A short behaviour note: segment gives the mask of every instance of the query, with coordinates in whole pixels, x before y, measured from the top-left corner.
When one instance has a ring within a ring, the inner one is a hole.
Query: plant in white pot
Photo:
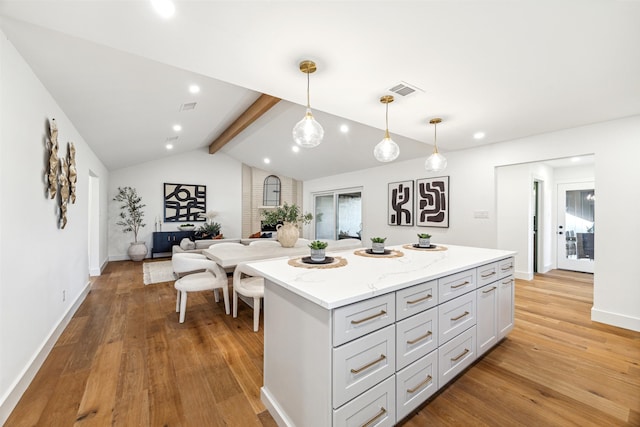
[[[371,239],[372,243],[372,247],[371,251],[374,253],[380,254],[384,254],[385,250],[385,246],[386,236],[385,238],[379,237],[374,237],[372,238]]]
[[[329,244],[323,241],[315,240],[308,245],[310,249],[310,255],[311,261],[317,262],[321,262],[325,260],[325,250]]]
[[[134,240],[130,245],[127,252],[130,258],[134,261],[142,261],[146,256],[148,251],[145,241],[138,242],[138,231],[147,224],[143,223],[144,213],[143,209],[146,205],[142,203],[141,199],[134,188],[126,186],[127,187],[118,187],[118,192],[113,200],[121,203],[120,208],[119,220],[116,224],[122,227],[123,233],[133,232]]]
[[[419,233],[417,234],[418,238],[418,246],[423,248],[427,248],[431,245],[430,241],[431,235],[426,233]]]
[[[264,223],[268,225],[275,225],[278,236],[277,238],[283,247],[294,247],[299,235],[298,224],[309,224],[312,220],[314,216],[310,213],[303,214],[301,208],[295,204],[289,205],[285,202],[283,206],[263,210],[262,215],[264,219]]]

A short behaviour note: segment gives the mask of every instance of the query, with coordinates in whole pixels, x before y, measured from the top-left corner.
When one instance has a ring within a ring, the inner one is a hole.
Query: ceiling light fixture
[[[181,125],[177,124],[176,124],[172,127],[175,132],[178,132],[182,130],[182,129]]]
[[[156,12],[163,18],[167,19],[172,17],[175,12],[175,6],[172,0],[151,0],[151,3]]]
[[[298,145],[294,145],[293,147],[292,145],[292,151],[296,153],[298,153],[300,151],[300,147]]]
[[[193,94],[199,93],[200,91],[200,87],[197,85],[193,84],[189,86],[189,92]]]
[[[348,133],[349,129],[349,126],[345,124],[342,124],[340,127],[340,131],[343,133]]]
[[[324,135],[324,131],[322,127],[314,118],[311,111],[309,96],[309,75],[317,70],[316,65],[312,60],[304,60],[299,65],[300,71],[307,74],[307,105],[305,117],[295,125],[292,132],[294,141],[301,147],[310,148],[318,146],[322,141]]]
[[[474,132],[473,138],[477,140],[480,140],[485,138],[485,133],[480,131],[475,133]]]
[[[443,170],[447,167],[447,162],[446,158],[439,153],[437,147],[437,124],[442,122],[442,118],[435,118],[431,119],[429,123],[434,125],[434,149],[433,153],[429,156],[425,162],[425,169],[429,172],[438,172]]]
[[[377,144],[374,149],[374,157],[381,162],[389,162],[395,160],[399,156],[400,150],[398,145],[391,138],[388,129],[388,104],[394,101],[394,97],[390,95],[385,95],[380,98],[380,102],[386,105],[386,115],[385,113],[386,120],[385,135],[382,141]]]
[[[167,143],[165,147],[166,147],[167,150],[169,150],[173,149],[173,144],[169,143]]]

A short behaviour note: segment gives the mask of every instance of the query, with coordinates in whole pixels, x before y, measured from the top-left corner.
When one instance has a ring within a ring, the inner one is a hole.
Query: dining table
[[[228,271],[235,268],[237,264],[241,262],[262,260],[275,258],[292,257],[306,255],[310,254],[310,248],[306,245],[298,245],[293,247],[250,245],[239,245],[225,246],[223,250],[210,248],[202,250],[202,253],[210,259],[216,262],[219,266]],[[326,252],[363,248],[362,242],[357,239],[344,239],[342,240],[325,240],[328,244]]]

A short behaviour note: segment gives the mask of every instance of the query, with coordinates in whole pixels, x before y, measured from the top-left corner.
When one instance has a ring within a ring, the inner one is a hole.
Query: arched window
[[[277,176],[271,175],[265,178],[263,188],[263,206],[280,206],[281,182]]]

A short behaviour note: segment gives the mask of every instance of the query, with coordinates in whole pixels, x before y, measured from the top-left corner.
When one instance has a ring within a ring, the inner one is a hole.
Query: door
[[[334,240],[352,238],[360,239],[362,228],[362,202],[361,189],[353,189],[349,190],[340,190],[324,193],[314,194],[314,210],[315,232],[315,239],[325,239]]]
[[[557,268],[588,273],[594,273],[594,242],[595,228],[594,221],[595,199],[594,182],[585,182],[582,183],[558,184],[557,253]]]

